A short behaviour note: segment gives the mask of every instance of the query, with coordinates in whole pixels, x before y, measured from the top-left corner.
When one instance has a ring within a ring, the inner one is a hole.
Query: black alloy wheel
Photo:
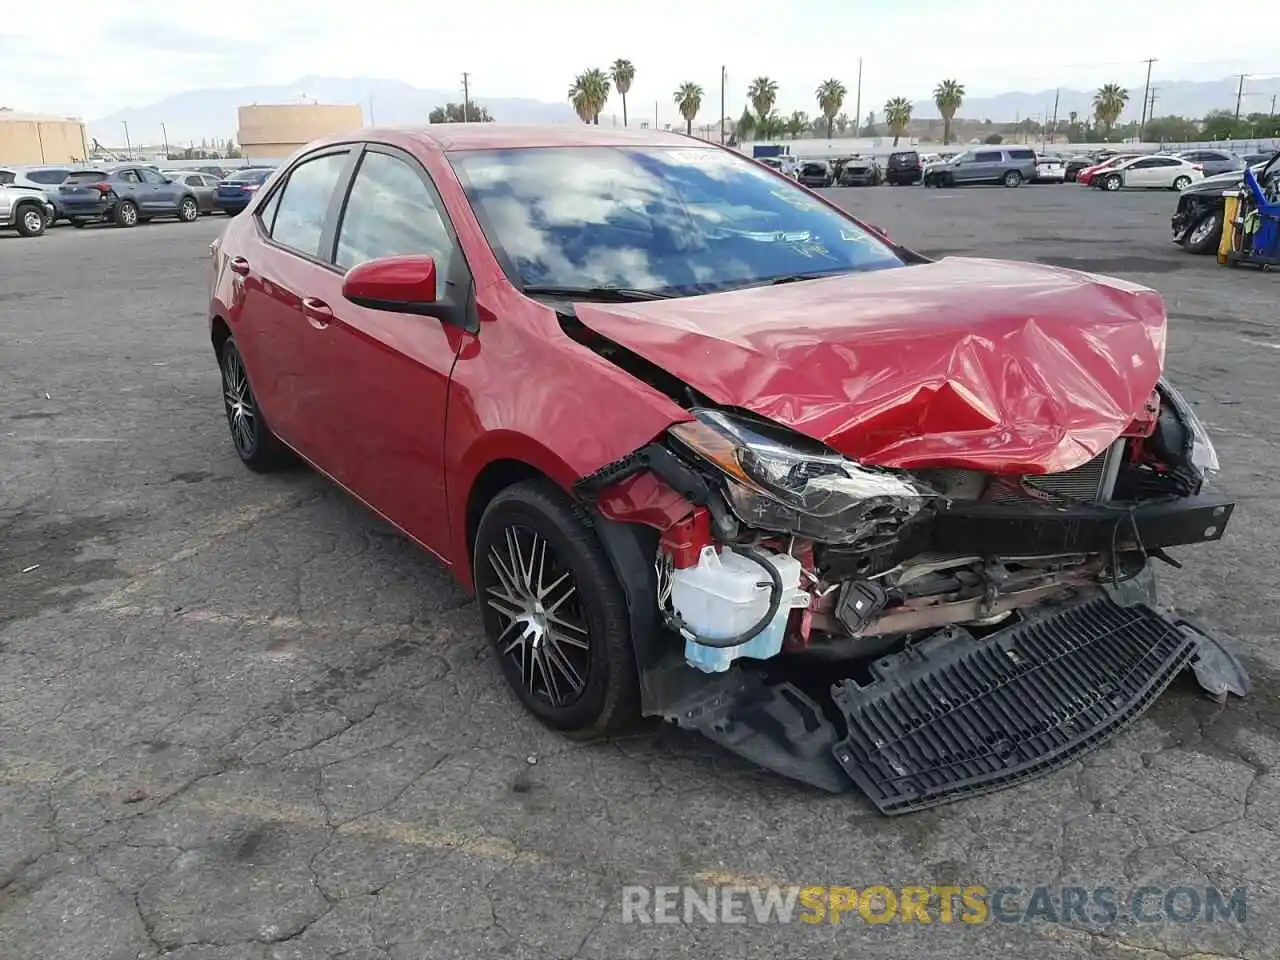
[[[284,465],[291,459],[288,449],[275,436],[266,423],[259,408],[241,355],[233,340],[229,340],[223,345],[220,355],[220,365],[225,413],[235,449],[242,462],[255,472],[266,472]]]
[[[485,631],[505,679],[525,707],[547,725],[573,736],[594,737],[622,730],[638,716],[638,688],[625,597],[585,511],[548,480],[528,480],[504,489],[489,503],[480,522],[474,546],[474,580]]]

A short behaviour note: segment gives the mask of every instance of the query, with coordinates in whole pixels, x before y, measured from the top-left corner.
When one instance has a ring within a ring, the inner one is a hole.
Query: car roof
[[[404,145],[415,143],[444,152],[517,148],[615,146],[719,146],[708,142],[676,133],[629,128],[603,127],[579,123],[530,125],[491,123],[448,123],[414,126],[386,127],[367,129],[360,132],[359,139],[381,141]],[[356,139],[350,134],[326,138],[322,143],[344,143]]]

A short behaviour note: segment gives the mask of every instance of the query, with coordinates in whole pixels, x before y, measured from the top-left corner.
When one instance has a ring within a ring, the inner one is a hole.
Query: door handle
[[[230,264],[230,269],[235,273],[242,276],[247,276],[250,272],[250,264],[245,258],[237,256],[231,259]]]
[[[332,310],[327,304],[317,298],[303,298],[302,303],[302,313],[311,324],[318,329],[322,329],[326,327],[333,321],[334,317]]]

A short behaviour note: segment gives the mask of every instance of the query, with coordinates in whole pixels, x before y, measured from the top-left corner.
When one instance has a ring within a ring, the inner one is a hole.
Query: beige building
[[[64,163],[83,160],[88,156],[87,141],[84,123],[73,118],[46,116],[16,111],[6,107],[0,107],[0,163],[24,164]]]
[[[305,144],[316,138],[358,130],[363,127],[362,111],[358,105],[336,104],[291,104],[259,105],[239,106],[238,113],[239,128],[237,138],[242,154],[249,159],[283,159]]]

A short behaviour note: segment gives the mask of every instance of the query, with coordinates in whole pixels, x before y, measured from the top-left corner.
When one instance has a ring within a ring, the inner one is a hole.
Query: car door
[[[356,168],[336,234],[334,259],[338,272],[327,275],[317,293],[331,310],[332,320],[326,329],[309,331],[313,345],[326,356],[323,408],[329,469],[340,482],[431,549],[443,553],[449,541],[444,480],[444,433],[450,375],[458,352],[471,336],[456,326],[431,317],[360,307],[342,298],[342,274],[358,264],[383,257],[407,254],[428,254],[437,262],[437,297],[465,303],[471,296],[471,275],[444,204],[429,174],[415,158],[391,146],[368,144]]]
[[[1189,169],[1181,160],[1171,157],[1150,158],[1153,164],[1149,169],[1149,177],[1144,187],[1166,189],[1171,188],[1174,179],[1181,175],[1189,175]]]
[[[142,181],[140,196],[144,199],[139,208],[153,214],[162,214],[176,212],[183,190],[182,184],[172,183],[159,172],[148,167],[141,167],[137,169]]]
[[[142,178],[137,168],[127,167],[114,170],[110,178],[113,191],[122,199],[126,199],[134,203],[140,211],[147,210],[143,188]]]
[[[1158,181],[1159,175],[1156,169],[1160,162],[1159,158],[1148,158],[1135,160],[1119,171],[1122,175],[1124,186],[1134,188],[1145,188],[1151,186]]]
[[[321,250],[332,250],[333,228],[342,197],[338,188],[354,155],[350,145],[328,149],[300,158],[253,216],[253,227],[262,242],[248,246],[249,253],[230,265],[242,278],[244,330],[236,331],[258,399],[275,432],[320,467],[328,471],[324,426],[318,413],[322,374],[314,369],[316,346],[312,334],[326,326],[325,316],[313,308],[326,279],[337,271]]]
[[[972,183],[994,180],[1000,176],[1004,155],[1001,150],[983,150],[972,153],[972,162],[966,165],[967,169],[965,180]]]

